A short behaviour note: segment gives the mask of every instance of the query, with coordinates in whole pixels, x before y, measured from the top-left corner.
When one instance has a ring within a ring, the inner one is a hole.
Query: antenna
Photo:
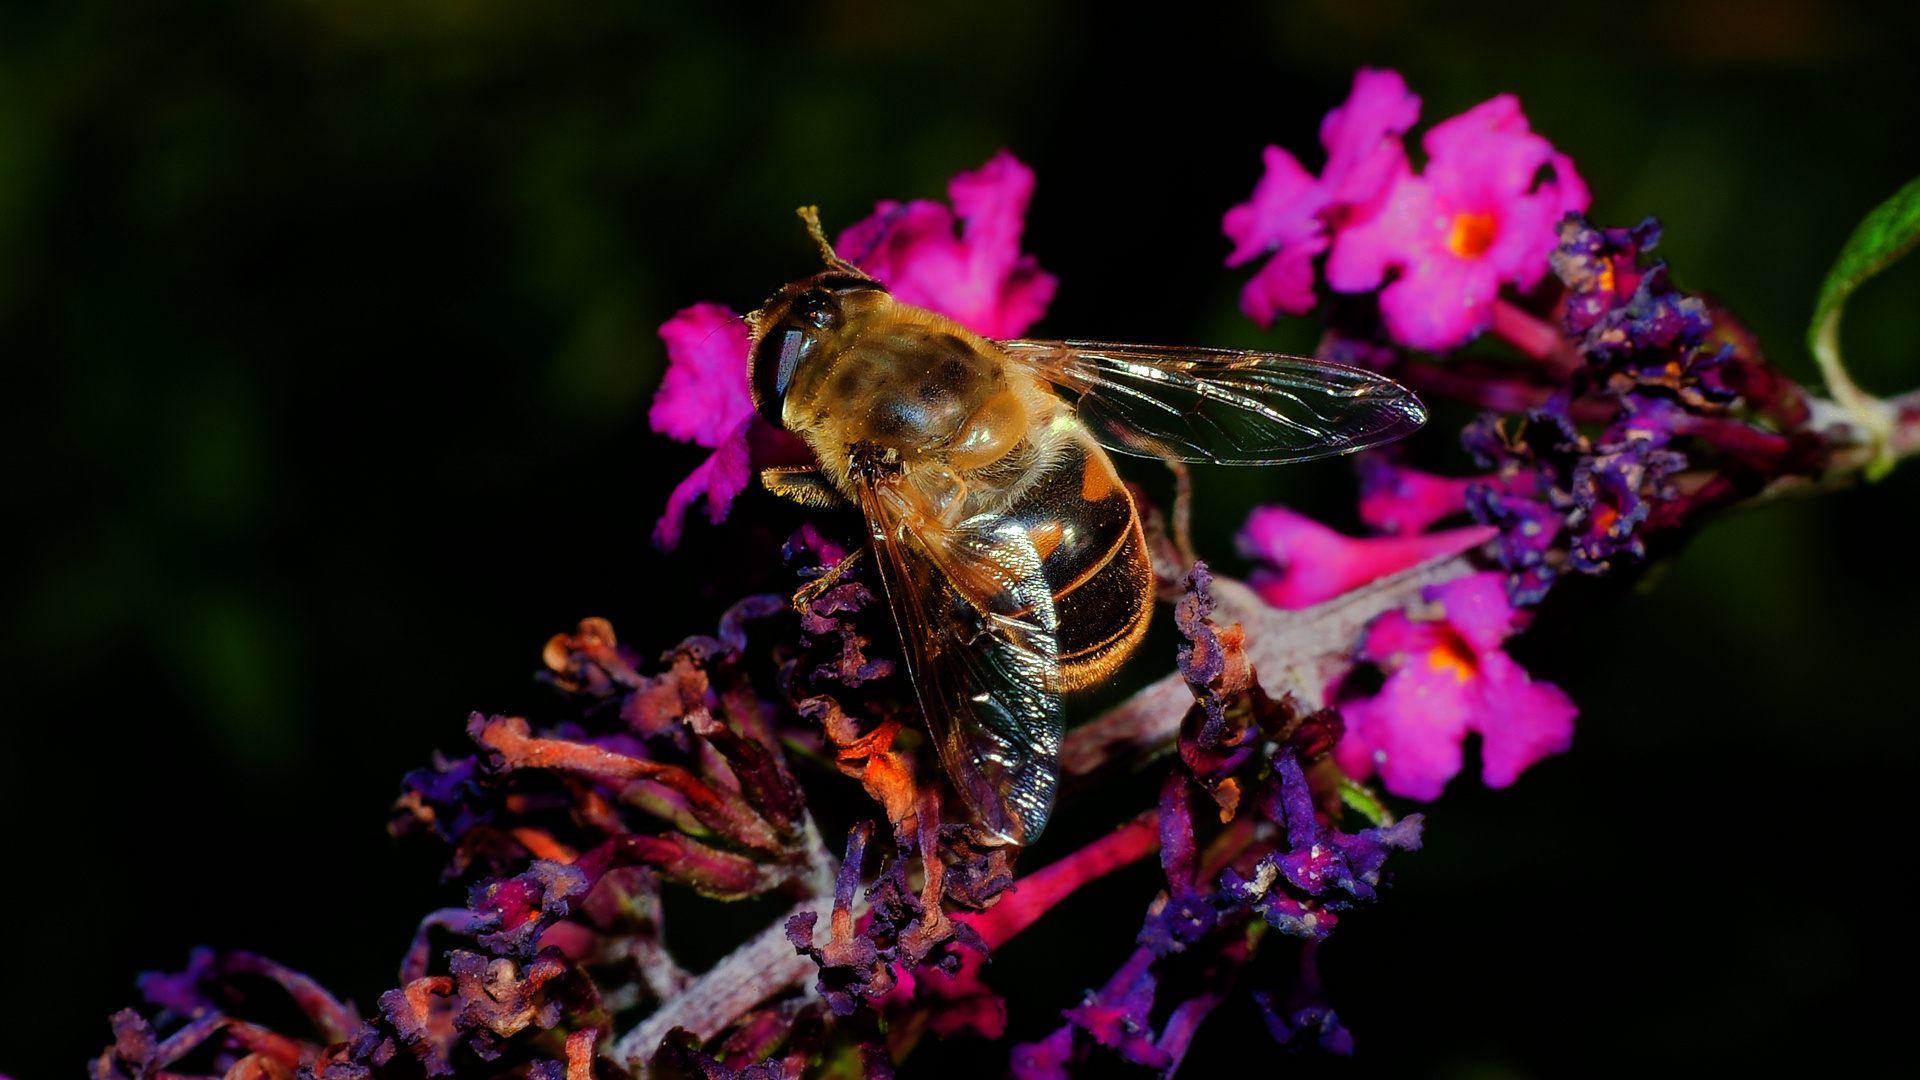
[[[827,237],[820,222],[817,206],[804,206],[797,209],[797,214],[805,223],[809,233],[818,246],[826,263],[830,269],[854,276],[871,280],[871,275],[867,274],[855,265],[838,256]]]

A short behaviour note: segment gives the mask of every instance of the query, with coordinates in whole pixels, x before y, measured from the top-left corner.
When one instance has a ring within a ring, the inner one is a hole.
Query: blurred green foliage
[[[790,210],[814,202],[837,229],[885,197],[940,196],[947,177],[1007,145],[1040,173],[1026,247],[1063,281],[1045,333],[1308,350],[1308,322],[1261,334],[1238,316],[1217,217],[1250,190],[1269,141],[1317,166],[1316,125],[1360,63],[1399,67],[1436,120],[1502,91],[1518,92],[1536,128],[1576,158],[1606,224],[1659,215],[1678,282],[1722,296],[1796,375],[1812,375],[1800,341],[1822,274],[1860,214],[1920,171],[1920,11],[1911,4],[1717,0],[1584,4],[1321,0],[1195,6],[1138,20],[1096,3],[629,4],[578,0],[15,0],[0,12],[0,498],[7,510],[0,816],[11,838],[4,920],[25,940],[6,989],[0,1068],[21,1077],[70,1071],[100,1046],[138,968],[178,965],[191,943],[260,948],[367,1002],[385,986],[416,915],[445,900],[426,862],[387,850],[379,825],[399,774],[458,739],[464,710],[538,711],[530,674],[545,635],[600,613],[651,652],[700,629],[751,581],[706,587],[784,528],[783,511],[751,493],[726,528],[697,525],[671,560],[646,544],[666,489],[704,453],[650,436],[643,413],[665,359],[651,328],[698,299],[747,308],[811,262]],[[1880,885],[1911,865],[1911,850],[1858,834],[1892,820],[1916,744],[1904,676],[1920,646],[1911,545],[1920,487],[1909,471],[1873,489],[1742,516],[1711,529],[1652,589],[1526,659],[1584,706],[1577,749],[1498,794],[1461,781],[1382,909],[1353,918],[1326,956],[1337,1002],[1362,1041],[1356,1068],[1391,1075],[1538,1075],[1646,1062],[1764,1062],[1883,1049],[1902,1001],[1877,981],[1911,969],[1913,935]],[[1865,287],[1848,312],[1847,355],[1869,390],[1920,386],[1920,269],[1905,264]],[[1281,498],[1350,525],[1350,479],[1336,465],[1198,475],[1200,546],[1232,569],[1229,534],[1253,503]],[[1104,970],[1032,953],[1038,942],[1010,947],[1002,971],[1037,973],[1013,1029],[1031,1038]],[[1075,909],[1095,958],[1125,945],[1132,899]],[[1253,1046],[1231,1007],[1201,1035],[1222,1056]],[[1445,421],[1417,449],[1460,464]],[[1106,827],[1065,810],[1058,833]],[[956,1044],[947,1064],[993,1057]]]

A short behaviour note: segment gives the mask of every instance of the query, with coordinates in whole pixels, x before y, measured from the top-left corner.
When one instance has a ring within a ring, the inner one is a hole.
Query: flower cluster
[[[1506,787],[1530,764],[1569,747],[1574,707],[1555,686],[1530,679],[1500,647],[1565,578],[1621,577],[1714,511],[1785,481],[1818,477],[1835,444],[1811,425],[1806,393],[1766,362],[1753,338],[1728,311],[1673,287],[1665,264],[1647,261],[1661,230],[1650,220],[1630,229],[1597,229],[1580,216],[1588,197],[1570,161],[1530,131],[1515,99],[1502,95],[1426,132],[1427,169],[1414,178],[1399,139],[1417,117],[1418,104],[1394,72],[1361,70],[1348,101],[1328,114],[1321,131],[1329,162],[1316,181],[1282,150],[1268,148],[1266,177],[1224,223],[1237,263],[1269,249],[1274,255],[1248,284],[1242,306],[1259,322],[1316,305],[1315,281],[1354,297],[1333,314],[1319,356],[1386,370],[1413,387],[1487,408],[1460,436],[1482,474],[1449,478],[1375,454],[1361,456],[1359,518],[1382,536],[1349,538],[1282,506],[1256,508],[1239,537],[1240,552],[1257,563],[1249,583],[1274,605],[1304,609],[1438,559],[1486,572],[1436,588],[1372,626],[1352,659],[1381,675],[1377,690],[1339,673],[1326,689],[1348,722],[1336,759],[1357,780],[1376,775],[1394,795],[1433,800],[1461,767],[1464,736],[1480,734],[1484,782]],[[1523,356],[1521,364],[1475,353],[1444,354],[1487,332]],[[1432,526],[1467,515],[1473,523],[1431,532]]]
[[[1241,969],[1262,945],[1266,928],[1300,940],[1303,964],[1312,965],[1315,946],[1337,926],[1340,911],[1377,898],[1389,853],[1420,847],[1421,815],[1394,822],[1375,807],[1379,823],[1351,834],[1336,828],[1345,781],[1328,755],[1340,735],[1340,716],[1330,710],[1304,715],[1291,699],[1273,700],[1265,693],[1245,652],[1243,628],[1214,624],[1210,573],[1202,562],[1191,573],[1175,616],[1182,636],[1179,671],[1196,699],[1181,726],[1178,763],[1162,786],[1158,822],[1166,887],[1148,906],[1134,952],[1102,987],[1062,1014],[1067,1023],[1039,1042],[1015,1047],[1012,1072],[1021,1080],[1064,1080],[1094,1053],[1110,1051],[1122,1060],[1170,1074],[1177,1070],[1201,1022],[1223,1001]],[[1317,977],[1304,974],[1292,996],[1312,999],[1269,1021],[1276,1040],[1288,1044],[1309,1027],[1329,1049],[1350,1050],[1351,1040],[1319,993]],[[1220,828],[1200,829],[1192,809],[1196,793],[1211,795]]]
[[[1318,947],[1353,907],[1380,899],[1391,853],[1420,848],[1422,815],[1395,816],[1367,782],[1405,799],[1434,800],[1465,765],[1465,738],[1479,735],[1481,780],[1500,788],[1572,742],[1574,703],[1508,655],[1508,640],[1620,579],[1718,508],[1860,467],[1868,458],[1818,402],[1772,367],[1730,313],[1674,287],[1651,251],[1658,228],[1596,229],[1580,217],[1588,196],[1570,161],[1530,129],[1514,98],[1502,95],[1429,129],[1418,175],[1402,145],[1420,106],[1395,72],[1364,70],[1320,129],[1328,160],[1317,177],[1276,147],[1251,199],[1225,215],[1234,266],[1267,255],[1241,298],[1256,321],[1305,312],[1334,293],[1321,358],[1362,364],[1487,410],[1460,435],[1480,473],[1444,477],[1381,453],[1360,457],[1359,520],[1378,535],[1352,538],[1283,506],[1256,508],[1237,541],[1256,567],[1247,586],[1214,575],[1187,550],[1183,496],[1171,531],[1136,489],[1155,569],[1182,639],[1171,676],[1067,736],[1060,772],[1083,782],[1169,751],[1157,804],[1080,849],[1023,874],[1012,849],[965,820],[927,749],[874,566],[823,517],[798,529],[783,553],[801,584],[795,596],[749,595],[651,664],[598,618],[550,640],[542,658],[562,714],[554,723],[474,713],[465,729],[474,749],[407,775],[391,826],[395,835],[440,845],[468,903],[424,916],[393,987],[366,1017],[298,973],[251,953],[195,951],[181,972],[141,976],[146,1011],[117,1012],[93,1080],[381,1080],[407,1078],[798,1080],[804,1074],[887,1078],[924,1035],[1003,1037],[1008,1011],[983,964],[1078,888],[1158,851],[1166,887],[1148,900],[1128,958],[1043,1038],[1010,1049],[1014,1076],[1058,1080],[1125,1062],[1171,1075],[1261,950],[1289,949],[1298,977],[1251,993],[1268,1034],[1283,1046],[1352,1054],[1356,1043],[1320,983]],[[837,248],[905,301],[941,311],[988,337],[1016,337],[1043,314],[1056,284],[1019,245],[1034,175],[1005,152],[950,184],[951,204],[886,202],[840,236]],[[656,431],[713,451],[673,492],[654,535],[672,549],[695,502],[719,525],[759,464],[795,450],[754,414],[746,389],[746,324],[727,307],[701,303],[662,326],[671,365],[648,416]],[[716,900],[778,898],[781,917],[704,973],[680,965],[662,932],[667,884]],[[1920,402],[1900,411],[1903,454],[1920,450]],[[1453,351],[1487,332],[1520,357]],[[843,842],[822,836],[818,820],[856,821]],[[304,1023],[290,1035],[265,1018],[296,1014]]]
[[[1503,94],[1432,127],[1421,140],[1428,159],[1423,174],[1412,173],[1401,137],[1418,120],[1420,103],[1396,72],[1361,69],[1347,102],[1328,113],[1319,133],[1328,158],[1319,177],[1312,177],[1288,151],[1271,145],[1265,152],[1266,171],[1250,200],[1227,211],[1222,228],[1235,245],[1227,265],[1238,265],[1266,253],[1270,257],[1241,294],[1243,311],[1265,326],[1280,312],[1300,315],[1316,306],[1314,258],[1326,251],[1324,282],[1339,293],[1378,293],[1379,313],[1396,341],[1427,351],[1455,348],[1493,323],[1495,299],[1503,282],[1529,291],[1543,275],[1554,224],[1568,212],[1585,210],[1590,196],[1569,159],[1531,131],[1515,97]],[[1389,270],[1399,275],[1382,288]]]
[[[1478,573],[1424,589],[1421,609],[1390,611],[1372,625],[1356,657],[1381,669],[1386,677],[1376,694],[1341,702],[1348,732],[1337,748],[1337,759],[1348,776],[1362,781],[1377,772],[1390,792],[1431,801],[1461,768],[1461,743],[1469,730],[1480,734],[1484,782],[1490,787],[1508,787],[1530,764],[1569,747],[1576,708],[1558,687],[1533,681],[1500,646],[1519,624],[1522,613],[1511,606],[1498,573]]]

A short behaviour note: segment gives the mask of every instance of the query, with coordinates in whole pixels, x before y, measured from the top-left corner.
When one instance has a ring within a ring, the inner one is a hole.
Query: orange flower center
[[[1463,258],[1476,258],[1482,255],[1491,245],[1497,233],[1497,222],[1492,214],[1462,213],[1455,215],[1447,245],[1454,254]]]
[[[1601,503],[1594,508],[1593,515],[1594,523],[1603,534],[1609,534],[1620,516],[1619,510],[1607,504]]]
[[[1427,659],[1434,670],[1452,670],[1458,681],[1464,682],[1477,675],[1478,663],[1470,648],[1457,634],[1446,632],[1429,652]]]

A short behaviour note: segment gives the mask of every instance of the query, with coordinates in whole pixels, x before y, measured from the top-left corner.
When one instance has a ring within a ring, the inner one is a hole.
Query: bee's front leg
[[[761,472],[760,477],[763,487],[774,494],[806,506],[822,508],[832,508],[846,505],[846,501],[823,472],[811,466],[770,467]]]
[[[810,604],[838,584],[847,576],[866,549],[860,547],[827,569],[796,592],[792,598],[792,607],[799,612],[806,612]]]

